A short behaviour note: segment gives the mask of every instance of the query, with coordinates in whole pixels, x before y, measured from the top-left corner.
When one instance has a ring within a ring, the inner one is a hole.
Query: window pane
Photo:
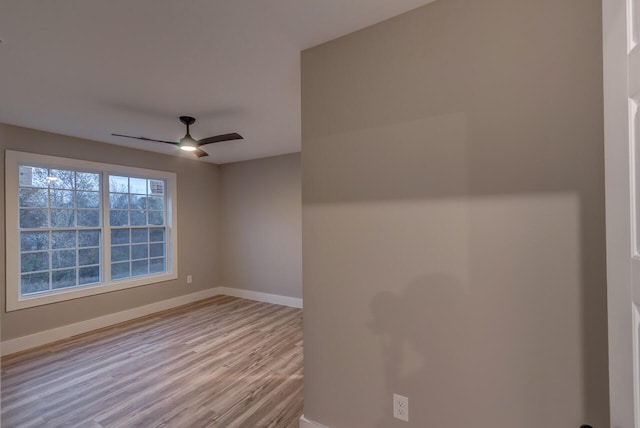
[[[77,210],[77,222],[78,227],[95,227],[100,226],[100,210]]]
[[[150,244],[149,249],[150,257],[161,257],[165,255],[164,252],[164,243],[159,243],[155,244]]]
[[[148,191],[149,195],[164,195],[164,180],[156,180],[150,179],[149,182],[149,187]]]
[[[77,208],[100,208],[100,192],[77,192]]]
[[[142,229],[132,229],[131,232],[131,237],[132,243],[139,243],[148,242],[148,233],[149,229],[144,228]]]
[[[48,170],[44,168],[39,168],[28,166],[19,166],[19,186],[24,187],[33,187],[48,188],[48,183],[47,179],[48,175]]]
[[[146,179],[136,178],[130,178],[130,193],[135,194],[139,194],[146,195],[147,193],[147,181]]]
[[[144,211],[130,211],[130,224],[133,226],[138,226],[145,225],[147,224],[146,217],[146,212]]]
[[[165,258],[160,258],[156,259],[151,259],[150,262],[150,273],[155,273],[164,272],[165,270]]]
[[[19,212],[20,244],[15,250],[20,258],[14,278],[19,275],[19,288],[21,293],[31,293],[88,284],[99,284],[104,280],[102,263],[106,255],[110,255],[108,278],[116,279],[166,272],[168,244],[166,206],[166,179],[146,178],[144,171],[132,168],[130,173],[111,175],[105,172],[83,172],[60,166],[40,167],[18,164],[19,180],[18,197],[9,203]],[[101,233],[108,229],[110,248],[104,248]],[[65,163],[53,158],[43,157],[42,162],[58,165]],[[108,206],[103,208],[105,197],[109,197]],[[79,169],[92,166],[78,163]],[[106,183],[109,193],[104,194]],[[111,169],[105,165],[104,171]]]
[[[47,200],[48,196],[47,193],[47,189],[41,189],[23,188],[19,190],[19,196],[20,206],[30,208],[36,208],[40,207],[45,208],[47,207]]]
[[[78,249],[78,265],[82,266],[98,264],[100,263],[100,253],[99,248],[91,248],[87,249]]]
[[[150,229],[150,241],[153,242],[160,242],[165,240],[165,233],[164,228],[154,228]]]
[[[53,190],[53,188],[50,192],[50,206],[53,208],[74,208],[74,192],[69,190]]]
[[[50,172],[49,186],[52,188],[61,189],[74,189],[74,181],[75,175],[74,171],[61,170],[55,169],[51,169]]]
[[[77,172],[76,175],[76,187],[78,190],[82,190],[99,191],[100,187],[100,175],[95,173],[85,173]]]
[[[100,246],[100,230],[83,230],[78,232],[78,247],[85,247]]]
[[[162,211],[149,211],[148,214],[148,220],[149,224],[154,225],[163,225],[164,223],[164,212]]]
[[[119,194],[115,193],[117,194],[111,194],[109,195],[110,203],[110,208],[115,209],[126,209],[129,207],[128,204],[128,195],[126,194]]]
[[[76,246],[76,231],[58,231],[56,232],[52,232],[52,249],[75,248]]]
[[[130,198],[130,208],[133,209],[138,209],[142,210],[146,209],[147,202],[147,198],[146,196],[136,195],[131,195]]]
[[[144,260],[133,261],[132,264],[132,276],[136,276],[148,274],[149,272],[148,264],[148,260]]]
[[[112,263],[111,268],[111,273],[112,279],[119,279],[123,278],[130,277],[130,265],[129,261],[124,263]]]
[[[97,163],[67,163],[59,158],[38,155],[38,167],[29,164],[36,158],[21,155],[16,151],[18,182],[18,196],[7,202],[7,208],[19,213],[19,244],[12,248],[20,262],[7,269],[12,288],[23,294],[41,293],[57,289],[62,291],[85,284],[101,285],[105,278],[116,280],[152,274],[156,275],[167,272],[169,246],[171,242],[168,231],[173,225],[166,223],[172,219],[167,216],[167,186],[174,174],[157,172],[159,178],[149,178],[144,170],[134,168],[110,175],[111,166]],[[109,248],[104,247],[101,233],[106,230]],[[109,255],[108,267],[101,266]],[[91,172],[73,170],[86,167]],[[19,303],[19,307],[32,305]]]
[[[164,198],[162,197],[150,196],[148,199],[148,208],[151,210],[164,210]]]
[[[21,275],[21,280],[20,293],[23,295],[32,293],[45,291],[49,290],[49,272],[42,272],[44,273],[26,274]]]
[[[129,242],[129,233],[130,229],[116,229],[111,231],[111,244],[128,244]]]
[[[73,250],[68,250],[52,251],[52,268],[56,269],[76,266],[76,253],[75,249]]]
[[[21,232],[20,236],[21,242],[21,251],[31,251],[47,249],[49,248],[49,232]]]
[[[57,228],[68,228],[75,227],[75,214],[74,210],[59,210],[61,209],[53,210],[53,208],[50,212],[51,216],[51,227]]]
[[[112,246],[111,249],[111,260],[115,262],[116,261],[130,260],[130,248],[127,244],[123,246]]]
[[[42,228],[48,226],[48,213],[46,209],[20,209],[20,228]]]
[[[55,289],[71,287],[76,285],[76,269],[68,269],[70,270],[52,271],[52,288]]]
[[[90,267],[84,267],[79,269],[79,284],[81,285],[95,283],[100,282],[100,266],[92,266]]]
[[[146,244],[142,244],[140,245],[132,245],[131,250],[131,259],[138,259],[147,258],[148,256],[148,245]]]
[[[109,192],[125,193],[129,193],[128,177],[114,176],[109,176]]]
[[[110,225],[113,226],[124,226],[128,225],[128,211],[124,210],[121,210],[117,211],[111,210],[110,213]]]
[[[32,272],[45,270],[49,269],[49,254],[48,250],[43,252],[27,253],[21,253],[21,272]]]

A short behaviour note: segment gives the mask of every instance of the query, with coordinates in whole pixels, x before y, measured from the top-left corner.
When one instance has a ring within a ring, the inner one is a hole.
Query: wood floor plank
[[[224,296],[209,299],[75,337],[68,340],[2,358],[0,421],[3,427],[32,427],[145,428],[200,427],[283,428],[296,427],[302,412],[302,310]]]

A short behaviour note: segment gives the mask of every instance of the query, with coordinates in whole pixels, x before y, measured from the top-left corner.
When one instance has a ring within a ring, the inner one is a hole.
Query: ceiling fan
[[[198,158],[209,155],[206,152],[200,149],[201,146],[214,143],[240,139],[244,139],[239,133],[231,133],[214,136],[199,140],[192,138],[190,134],[189,128],[196,120],[195,118],[188,116],[180,116],[179,119],[186,127],[186,134],[179,142],[159,140],[142,137],[138,137],[119,134],[111,134],[114,136],[150,141],[158,142],[176,145],[182,150],[194,153]]]

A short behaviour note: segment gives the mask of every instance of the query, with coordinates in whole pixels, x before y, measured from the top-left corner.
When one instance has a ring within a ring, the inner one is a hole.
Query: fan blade
[[[193,152],[199,159],[200,157],[209,156],[206,152],[200,149],[197,149]]]
[[[112,134],[110,135],[121,137],[136,139],[147,141],[158,142],[171,144],[175,145],[179,145],[179,143],[178,142],[174,142],[161,140],[152,139],[144,137],[138,137],[125,135],[119,134]]]
[[[243,137],[237,133],[231,133],[227,134],[224,134],[211,137],[200,140],[199,140],[198,144],[199,146],[220,142],[241,139],[243,139]]]

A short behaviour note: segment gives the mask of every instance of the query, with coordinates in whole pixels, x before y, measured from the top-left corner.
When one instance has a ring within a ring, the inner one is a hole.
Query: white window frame
[[[6,310],[11,311],[120,290],[178,279],[177,188],[177,177],[175,173],[110,164],[30,153],[5,150],[5,222],[6,240],[5,244],[6,254]],[[84,285],[67,289],[60,289],[24,296],[20,296],[20,241],[19,218],[19,165],[40,166],[50,168],[64,168],[97,172],[101,173],[102,214],[102,224],[94,229],[101,229],[102,242],[101,246],[102,258],[102,281],[96,284]],[[109,222],[109,182],[108,178],[109,174],[166,180],[166,272],[115,280],[110,280],[110,260],[111,238]]]

